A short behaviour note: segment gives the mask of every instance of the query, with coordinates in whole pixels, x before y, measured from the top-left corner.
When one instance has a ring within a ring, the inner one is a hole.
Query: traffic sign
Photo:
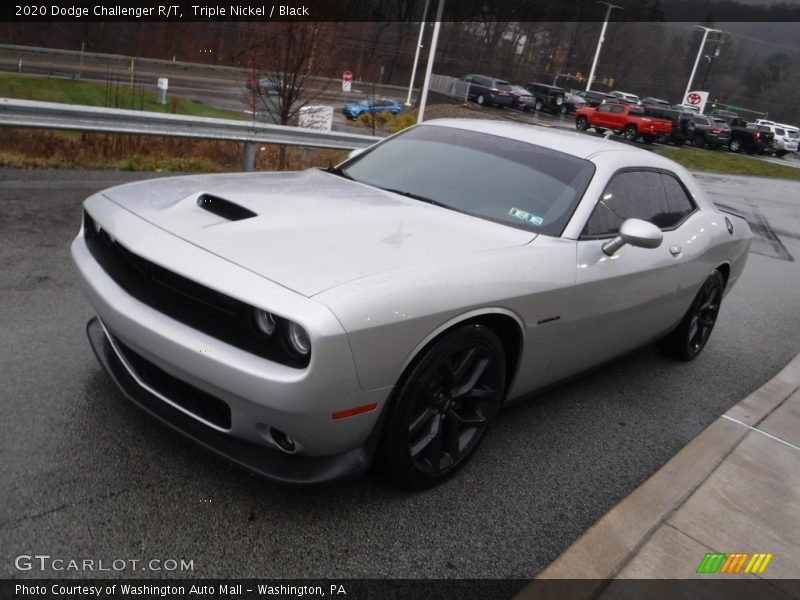
[[[342,75],[342,92],[350,92],[351,90],[352,76],[352,72],[348,70],[345,70]]]

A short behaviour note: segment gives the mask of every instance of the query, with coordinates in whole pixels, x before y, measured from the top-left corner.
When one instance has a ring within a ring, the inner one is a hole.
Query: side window
[[[614,108],[610,105],[604,104],[605,105],[600,105],[598,108],[598,112],[608,113],[612,112],[612,108]]]
[[[687,213],[676,214],[671,211],[663,178],[670,177],[654,171],[637,170],[620,172],[612,178],[597,204],[584,229],[582,237],[587,238],[607,237],[617,234],[623,221],[630,218],[638,218],[652,223],[663,229],[676,225]],[[684,208],[688,198],[679,183],[671,177],[684,196]]]
[[[666,195],[668,206],[668,216],[664,216],[664,220],[667,225],[662,225],[662,227],[671,227],[677,225],[688,215],[695,210],[695,206],[685,189],[674,175],[662,173],[661,176]]]
[[[624,107],[619,105],[612,105],[611,108],[611,112],[614,113],[619,114],[624,112]]]

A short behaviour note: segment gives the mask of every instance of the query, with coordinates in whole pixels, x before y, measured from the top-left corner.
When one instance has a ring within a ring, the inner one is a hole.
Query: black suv
[[[559,111],[564,101],[566,91],[562,88],[550,85],[537,83],[528,83],[525,87],[534,97],[534,110],[539,111],[546,110]]]
[[[616,100],[616,98],[605,93],[594,91],[580,91],[575,93],[575,95],[582,98],[592,107],[596,107],[608,100],[611,101]]]
[[[499,106],[510,106],[514,100],[509,82],[487,76],[470,74],[463,76],[462,80],[469,83],[468,98],[476,101],[479,105],[492,104]]]

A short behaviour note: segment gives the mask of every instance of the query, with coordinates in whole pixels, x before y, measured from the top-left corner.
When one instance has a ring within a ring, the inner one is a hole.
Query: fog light
[[[274,315],[266,311],[255,309],[255,321],[256,325],[261,332],[268,336],[272,335],[276,328],[276,321]]]
[[[286,340],[288,343],[290,349],[295,353],[301,356],[305,356],[309,354],[310,350],[310,339],[305,329],[299,324],[289,321],[286,330]]]

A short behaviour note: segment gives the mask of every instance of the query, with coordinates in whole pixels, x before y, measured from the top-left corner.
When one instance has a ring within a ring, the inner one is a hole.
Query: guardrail
[[[196,138],[240,142],[244,143],[243,170],[248,171],[253,169],[256,145],[265,143],[316,148],[329,148],[349,150],[368,147],[382,138],[365,135],[268,124],[251,121],[240,121],[119,109],[84,106],[35,101],[0,98],[0,126],[38,128],[122,134]]]

